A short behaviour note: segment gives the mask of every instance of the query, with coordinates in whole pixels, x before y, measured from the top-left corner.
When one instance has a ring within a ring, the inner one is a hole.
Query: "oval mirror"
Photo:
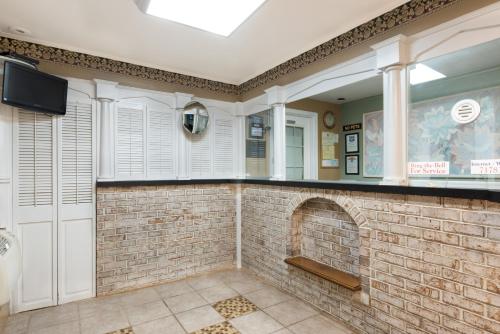
[[[203,132],[207,128],[209,119],[209,113],[204,105],[196,101],[192,101],[187,104],[184,108],[183,113],[183,126],[185,130],[193,134],[199,134]]]

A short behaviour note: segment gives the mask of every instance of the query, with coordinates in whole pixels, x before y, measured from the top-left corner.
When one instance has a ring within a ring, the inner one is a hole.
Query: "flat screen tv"
[[[58,77],[41,72],[35,69],[12,62],[6,61],[4,64],[2,103],[21,108],[34,111],[53,114],[64,115],[66,111],[68,81]]]

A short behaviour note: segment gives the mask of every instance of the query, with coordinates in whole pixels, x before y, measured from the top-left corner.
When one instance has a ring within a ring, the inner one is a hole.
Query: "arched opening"
[[[363,296],[369,291],[369,280],[362,274],[367,272],[369,265],[368,253],[366,247],[369,242],[364,225],[367,220],[351,199],[342,195],[334,196],[335,195],[315,196],[311,194],[303,194],[298,198],[294,199],[290,204],[288,209],[289,229],[287,249],[287,257],[285,261],[289,266],[289,273],[298,272],[293,268],[298,268],[307,275],[314,275],[317,279],[325,281],[347,291],[356,292],[362,291]],[[363,236],[359,235],[362,229]],[[361,294],[356,294],[358,299]]]
[[[295,211],[292,215],[292,256],[302,256],[326,265],[343,272],[356,276],[360,276],[360,267],[359,250],[360,246],[359,231],[358,227],[350,215],[337,204],[331,200],[320,198],[313,198],[306,201],[299,207]]]

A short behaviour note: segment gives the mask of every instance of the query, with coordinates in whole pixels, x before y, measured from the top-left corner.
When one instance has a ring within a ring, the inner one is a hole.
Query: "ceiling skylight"
[[[422,64],[416,64],[415,68],[410,70],[410,85],[414,85],[439,79],[447,77],[445,75],[433,69],[426,65]]]
[[[227,37],[251,15],[266,0],[151,0],[145,9],[146,13],[152,15],[200,29]]]

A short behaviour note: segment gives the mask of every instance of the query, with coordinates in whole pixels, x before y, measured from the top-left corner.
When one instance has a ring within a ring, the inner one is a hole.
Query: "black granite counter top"
[[[183,180],[149,180],[115,181],[97,181],[97,187],[123,187],[146,186],[171,185],[221,184],[254,184],[278,186],[307,188],[326,189],[372,192],[378,193],[401,194],[458,198],[487,200],[495,202],[500,202],[500,191],[483,189],[448,188],[382,185],[372,183],[328,181],[320,181],[316,180],[312,181],[305,180],[301,181],[260,179],[187,179]]]

